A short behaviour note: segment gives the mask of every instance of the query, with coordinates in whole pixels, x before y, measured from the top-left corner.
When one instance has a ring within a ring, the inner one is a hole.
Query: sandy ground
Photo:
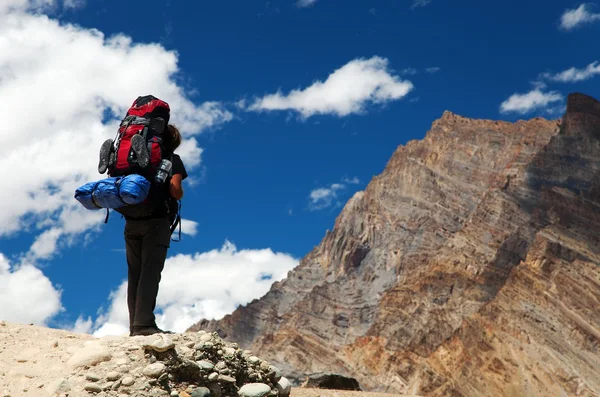
[[[108,393],[112,373],[125,383],[125,377],[132,377],[136,381],[129,388],[134,394],[147,379],[142,373],[147,365],[141,345],[147,344],[149,340],[161,336],[135,337],[122,336],[98,338],[85,334],[76,334],[71,332],[30,325],[9,323],[0,320],[0,397],[99,397],[113,395]],[[395,394],[342,391],[320,389],[292,388],[291,397],[389,397]],[[186,349],[184,345],[200,335],[186,333],[173,335],[173,338],[179,349]],[[98,379],[90,382],[102,387],[108,391],[95,394],[90,393],[85,389],[90,383],[89,378],[92,374]],[[122,385],[118,389],[119,396],[126,391]]]

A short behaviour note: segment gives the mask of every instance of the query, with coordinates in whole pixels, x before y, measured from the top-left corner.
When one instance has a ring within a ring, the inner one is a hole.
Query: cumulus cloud
[[[406,80],[401,80],[398,76],[394,76],[388,68],[388,60],[380,57],[375,57],[368,59],[355,59],[331,73],[324,82],[318,81],[306,88],[293,90],[287,94],[279,92],[258,99],[250,106],[248,110],[257,111],[292,110],[298,112],[305,118],[319,114],[331,114],[339,116],[346,116],[350,114],[363,112],[368,104],[380,104],[400,99],[413,89],[413,84]]]
[[[576,82],[587,80],[592,78],[600,73],[600,65],[597,60],[584,68],[580,69],[573,67],[565,70],[559,73],[554,74],[546,73],[542,75],[543,78],[554,81],[559,82],[567,83]]]
[[[178,151],[189,169],[200,163],[202,151],[193,135],[231,120],[233,115],[217,102],[192,103],[173,79],[179,71],[176,54],[157,44],[139,44],[123,34],[107,37],[102,32],[56,21],[44,15],[30,13],[25,10],[54,6],[57,2],[40,0],[29,2],[22,0],[1,1],[0,12],[0,97],[8,98],[0,109],[0,119],[9,120],[11,128],[0,128],[0,168],[6,170],[18,167],[19,173],[3,173],[3,183],[10,193],[0,197],[0,237],[26,231],[36,235],[26,260],[33,262],[39,259],[49,259],[59,249],[72,243],[72,236],[89,230],[99,224],[104,215],[102,211],[87,211],[73,199],[74,189],[89,181],[104,178],[96,172],[99,147],[105,139],[114,137],[120,118],[138,95],[153,94],[170,103],[172,110],[172,121],[179,126],[185,139]],[[64,1],[64,6],[75,6],[79,1]],[[113,114],[112,118],[105,119],[105,114]]]
[[[195,236],[197,233],[198,223],[194,221],[185,219],[181,219],[181,230],[183,234],[186,234],[191,236]]]
[[[6,257],[0,253],[0,319],[20,323],[33,323],[37,325],[44,325],[48,319],[59,313],[62,309],[61,302],[61,293],[39,269],[30,264],[12,265]]]
[[[163,273],[157,300],[157,324],[160,328],[181,332],[202,319],[218,319],[231,312],[239,305],[246,304],[268,292],[273,282],[283,280],[289,271],[298,266],[298,260],[287,254],[274,252],[270,249],[250,250],[240,250],[227,240],[221,248],[192,255],[178,255],[167,259]],[[125,280],[109,297],[110,308],[94,322],[93,334],[98,336],[126,334],[129,330],[126,297],[127,284]],[[87,320],[79,319],[80,328],[84,328]]]
[[[595,22],[600,21],[600,13],[594,13],[589,10],[587,4],[581,4],[578,8],[566,10],[561,17],[561,21],[560,25],[562,29],[567,30],[571,30],[581,25],[590,24]]]
[[[351,178],[344,177],[346,178],[342,178],[342,183],[334,183],[328,186],[315,189],[310,192],[309,197],[309,209],[312,211],[324,209],[332,206],[333,205],[342,205],[338,201],[338,197],[341,192],[347,189],[348,185],[360,184],[360,181],[357,177]]]
[[[539,89],[535,89],[525,94],[513,94],[501,104],[500,109],[501,113],[508,113],[512,112],[521,114],[525,114],[535,110],[547,108],[550,104],[564,100],[563,96],[557,92],[553,91],[549,92],[544,92]]]

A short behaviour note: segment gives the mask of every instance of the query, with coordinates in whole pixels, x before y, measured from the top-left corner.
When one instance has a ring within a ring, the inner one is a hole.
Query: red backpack
[[[117,177],[136,173],[143,176],[151,182],[150,193],[145,201],[140,204],[125,206],[114,210],[128,217],[137,218],[150,215],[161,206],[166,206],[173,221],[179,219],[179,214],[174,214],[175,207],[168,200],[168,193],[162,188],[154,184],[154,177],[162,160],[171,156],[165,149],[164,144],[165,134],[170,116],[170,107],[167,103],[151,95],[138,97],[128,110],[120,125],[116,138],[105,141],[100,150],[100,158],[98,169],[100,175],[107,171],[110,177]]]

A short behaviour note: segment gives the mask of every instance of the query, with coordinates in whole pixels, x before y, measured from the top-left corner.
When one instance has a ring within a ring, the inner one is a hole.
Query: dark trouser
[[[154,312],[162,272],[170,243],[170,222],[168,217],[158,219],[144,220],[127,220],[124,233],[126,245],[126,254],[128,266],[128,284],[127,299],[131,331],[135,327],[149,327],[156,326]]]

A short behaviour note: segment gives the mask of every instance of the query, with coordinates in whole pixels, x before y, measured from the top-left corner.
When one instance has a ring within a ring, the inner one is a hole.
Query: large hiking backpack
[[[99,173],[102,174],[107,171],[110,177],[120,177],[133,174],[144,176],[151,183],[148,196],[142,203],[114,208],[118,212],[129,218],[141,218],[149,216],[159,211],[164,211],[172,218],[172,232],[180,221],[177,202],[168,195],[168,187],[155,183],[155,176],[160,164],[163,159],[168,159],[172,161],[172,154],[165,149],[164,141],[167,136],[165,134],[170,116],[170,107],[167,103],[151,95],[137,97],[121,122],[115,139],[105,141],[100,151]]]

